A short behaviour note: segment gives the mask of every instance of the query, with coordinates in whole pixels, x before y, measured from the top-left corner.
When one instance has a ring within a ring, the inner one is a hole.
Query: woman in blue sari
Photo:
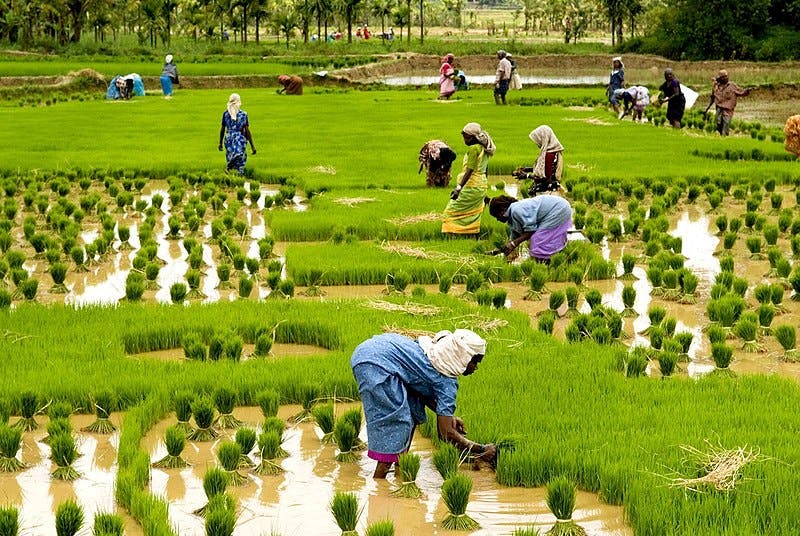
[[[249,122],[247,113],[241,110],[241,98],[236,92],[230,95],[226,110],[223,114],[219,140],[218,150],[222,151],[224,145],[226,154],[227,170],[236,170],[243,175],[247,159],[246,145],[250,143],[252,154],[257,154],[249,128]]]
[[[368,456],[378,462],[374,474],[374,478],[384,478],[401,453],[408,451],[416,425],[426,422],[426,406],[436,413],[439,438],[486,461],[493,462],[496,457],[496,447],[491,444],[482,445],[466,438],[463,421],[454,415],[459,376],[472,374],[478,367],[485,353],[486,341],[470,330],[459,329],[454,332],[442,331],[431,337],[423,336],[416,340],[397,334],[388,333],[375,336],[359,345],[351,356],[351,366],[358,385],[366,419],[368,442]]]

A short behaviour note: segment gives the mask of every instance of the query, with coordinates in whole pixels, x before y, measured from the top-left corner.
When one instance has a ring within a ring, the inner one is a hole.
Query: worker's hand
[[[493,444],[485,444],[484,447],[484,452],[475,456],[483,460],[492,463],[493,465],[496,464],[497,456],[497,447]]]
[[[510,254],[516,249],[517,245],[512,241],[508,241],[500,248],[502,252],[506,255]]]
[[[223,145],[220,143],[218,146],[218,150],[221,151],[223,150]]]
[[[462,419],[454,416],[454,423],[456,431],[463,435],[466,435],[467,433],[464,423]]]
[[[252,155],[256,155],[257,153],[257,151],[255,147],[252,147]]]

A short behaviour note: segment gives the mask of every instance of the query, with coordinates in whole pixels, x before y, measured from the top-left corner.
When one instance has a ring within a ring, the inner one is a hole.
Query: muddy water
[[[284,357],[305,357],[319,355],[325,355],[331,352],[326,349],[311,345],[275,343],[272,348],[270,354],[270,358]],[[182,349],[169,349],[164,350],[135,354],[135,358],[164,360],[171,361],[185,360],[184,354]],[[254,345],[250,344],[244,344],[242,354],[242,361],[253,358]]]
[[[40,425],[38,430],[25,433],[19,458],[28,465],[28,469],[15,473],[0,473],[0,502],[17,506],[20,510],[20,535],[55,536],[55,511],[59,504],[69,499],[75,500],[83,507],[85,524],[79,535],[86,536],[90,534],[95,514],[113,512],[122,514],[122,510],[117,508],[114,498],[114,484],[117,472],[116,455],[119,439],[119,431],[109,435],[83,433],[80,429],[92,423],[96,417],[92,415],[75,415],[71,419],[80,456],[73,465],[82,477],[72,482],[52,480],[50,474],[56,466],[49,459],[50,447],[39,441],[46,435],[47,417],[36,417]],[[135,536],[142,534],[141,527],[126,515],[126,535]],[[120,414],[112,414],[111,419],[118,427],[122,419]]]
[[[608,77],[596,76],[550,77],[536,76],[521,76],[522,83],[526,85],[555,85],[560,86],[583,85],[596,85],[605,83]],[[411,75],[402,75],[398,76],[381,77],[379,81],[389,86],[418,86],[438,84],[439,80],[439,76]],[[481,84],[483,85],[494,84],[495,80],[495,75],[477,75],[469,74],[468,78],[469,84]]]
[[[249,474],[246,486],[229,489],[238,500],[237,536],[269,534],[272,530],[285,535],[299,534],[336,535],[341,534],[327,508],[334,490],[355,492],[363,509],[358,528],[362,533],[368,523],[389,518],[395,522],[397,536],[445,534],[451,533],[438,528],[447,511],[440,497],[441,478],[430,463],[431,449],[430,442],[417,436],[411,449],[422,456],[423,461],[417,481],[424,494],[419,500],[394,498],[389,494],[394,487],[393,474],[385,481],[377,482],[370,477],[375,464],[363,454],[357,464],[340,464],[334,460],[335,446],[320,444],[319,432],[310,421],[287,428],[283,447],[290,454],[282,463],[285,473],[271,478]],[[475,483],[467,512],[483,526],[471,534],[488,535],[510,534],[517,527],[530,525],[547,530],[554,522],[554,517],[547,510],[542,489],[505,488],[497,485],[492,471],[468,471]],[[182,470],[153,470],[151,489],[155,494],[166,496],[170,503],[169,518],[181,535],[194,535],[203,533],[203,521],[191,513],[206,502],[201,480],[205,470],[214,465],[217,442],[189,443],[183,456],[192,466]],[[580,492],[573,518],[592,534],[631,535],[624,523],[621,508],[600,504],[595,495]],[[158,424],[142,441],[154,461],[166,455],[163,437],[165,429],[175,421],[169,419]],[[235,416],[254,426],[263,419],[258,408],[237,408]],[[299,406],[281,406],[279,416],[286,419],[300,410]]]

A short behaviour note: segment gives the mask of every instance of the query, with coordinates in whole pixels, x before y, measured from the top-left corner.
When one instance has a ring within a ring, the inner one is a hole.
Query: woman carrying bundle
[[[360,344],[351,356],[351,366],[358,385],[366,419],[368,439],[368,456],[378,462],[374,474],[374,478],[384,478],[401,453],[408,452],[415,426],[426,422],[426,406],[436,413],[439,438],[490,462],[496,458],[496,447],[490,444],[482,445],[466,439],[463,421],[454,415],[459,376],[473,374],[485,355],[486,341],[470,330],[459,329],[454,332],[442,331],[431,337],[423,336],[416,340],[397,334],[388,333],[375,336]]]

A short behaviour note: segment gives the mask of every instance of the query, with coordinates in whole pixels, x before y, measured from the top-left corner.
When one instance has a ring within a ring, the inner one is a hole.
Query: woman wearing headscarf
[[[483,201],[488,187],[487,170],[489,157],[495,153],[496,148],[489,134],[477,123],[468,123],[462,130],[462,134],[467,150],[463,160],[462,171],[458,176],[458,182],[445,209],[442,232],[457,235],[477,235],[480,231],[480,223],[483,210]]]
[[[179,84],[178,72],[176,66],[173,62],[173,55],[168,54],[165,59],[165,63],[162,69],[160,80],[163,94],[166,99],[171,99],[173,91],[173,84]]]
[[[659,101],[668,103],[666,118],[673,128],[681,128],[681,121],[684,114],[686,103],[686,99],[681,89],[679,80],[675,76],[671,67],[664,70],[665,81],[659,88],[660,93],[659,97]]]
[[[785,140],[785,150],[799,157],[800,157],[800,115],[793,115],[788,118],[784,126]]]
[[[358,385],[365,415],[368,439],[368,456],[378,462],[374,474],[374,478],[384,478],[401,453],[408,451],[416,425],[426,422],[426,406],[436,413],[439,438],[490,462],[496,458],[496,447],[491,444],[483,445],[466,439],[463,421],[455,416],[458,376],[470,375],[477,369],[485,354],[486,341],[470,330],[458,329],[453,332],[441,331],[433,337],[423,336],[416,340],[397,334],[388,333],[375,336],[357,346],[351,358],[351,366]]]
[[[241,110],[241,97],[236,93],[232,93],[229,98],[226,109],[223,113],[219,139],[218,151],[222,151],[224,145],[226,154],[227,170],[237,170],[240,174],[244,173],[247,157],[246,146],[249,141],[253,155],[257,154],[249,128],[249,122],[247,113]]]
[[[303,82],[302,78],[296,75],[278,75],[278,82],[282,87],[276,92],[280,94],[291,95],[303,95]]]
[[[568,230],[572,227],[572,208],[567,200],[557,195],[542,195],[518,201],[514,198],[506,195],[501,195],[489,200],[489,213],[499,221],[508,224],[510,239],[500,250],[508,256],[524,241],[530,240],[529,249],[531,259],[548,264],[550,257],[566,247]]]
[[[439,82],[440,92],[439,99],[443,100],[447,100],[456,92],[455,81],[456,72],[453,66],[454,58],[454,54],[448,54],[442,58],[442,64],[440,68],[440,78]]]
[[[619,102],[617,97],[614,92],[619,89],[623,88],[625,83],[624,74],[624,65],[620,56],[612,58],[612,68],[607,89],[608,97],[615,113],[619,113]]]
[[[456,158],[456,153],[444,142],[440,140],[430,140],[424,144],[419,153],[419,158],[420,164],[418,172],[419,174],[423,168],[426,170],[426,183],[428,187],[443,187],[449,185],[451,178],[451,166]]]
[[[533,167],[521,167],[514,171],[513,175],[518,178],[534,180],[530,192],[533,196],[536,192],[556,190],[560,187],[560,181],[563,169],[562,153],[564,149],[550,126],[542,125],[530,132],[529,137],[540,149]]]

